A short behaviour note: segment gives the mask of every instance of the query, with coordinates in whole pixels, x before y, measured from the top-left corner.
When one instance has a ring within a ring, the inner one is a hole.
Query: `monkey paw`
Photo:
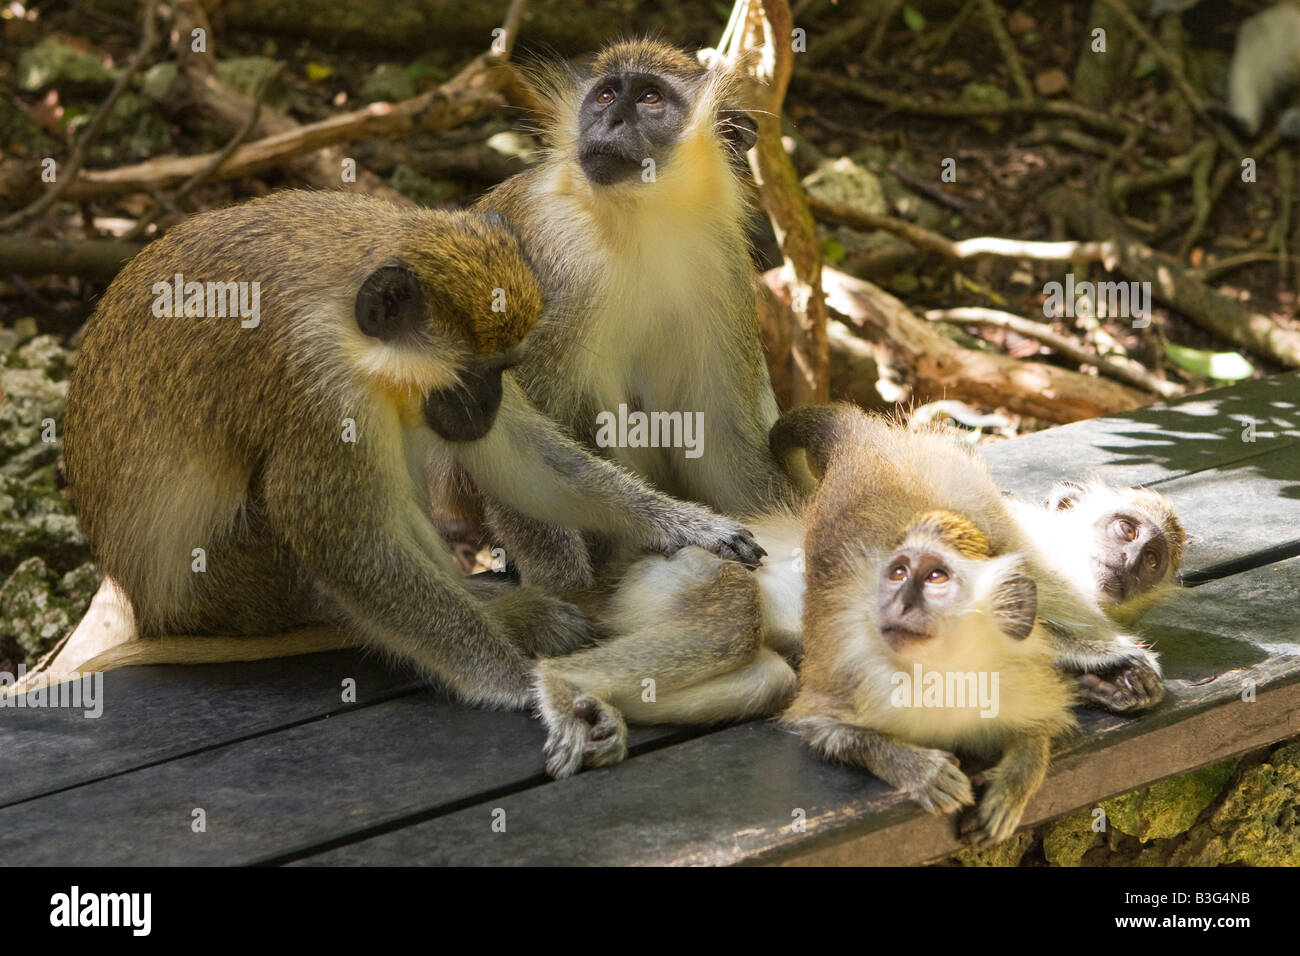
[[[937,749],[921,749],[917,754],[919,760],[914,781],[905,788],[908,795],[928,812],[938,815],[948,815],[974,803],[974,799],[971,781],[960,768],[958,760],[953,754]]]
[[[963,842],[972,847],[982,847],[1002,842],[1013,836],[1022,817],[1026,801],[1015,796],[1006,789],[999,787],[996,779],[990,786],[978,804],[964,815],[959,827],[959,835]]]
[[[1145,710],[1162,700],[1164,690],[1163,681],[1151,655],[1138,658],[1131,658],[1114,666],[1076,675],[1076,690],[1084,702],[1096,704],[1115,713],[1131,713]]]
[[[669,535],[661,544],[660,550],[665,554],[672,554],[686,546],[697,546],[727,560],[736,561],[750,568],[757,568],[767,552],[754,541],[752,533],[731,519],[724,516],[714,514],[701,508],[678,527],[677,533]]]
[[[492,600],[491,607],[503,622],[512,642],[524,652],[535,657],[555,657],[570,653],[592,643],[592,631],[590,623],[580,608],[535,588],[520,586],[504,593]]]
[[[567,713],[546,714],[548,737],[543,749],[548,774],[558,779],[570,776],[579,771],[615,764],[625,759],[627,752],[627,727],[622,714],[611,705],[593,696],[581,696],[574,699]]]

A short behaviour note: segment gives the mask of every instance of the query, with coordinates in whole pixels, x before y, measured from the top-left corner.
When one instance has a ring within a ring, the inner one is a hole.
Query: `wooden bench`
[[[0,709],[0,859],[9,864],[649,864],[782,862],[908,864],[934,859],[957,849],[951,822],[927,816],[864,771],[830,766],[808,756],[799,740],[767,721],[720,728],[633,728],[629,760],[617,767],[553,783],[543,774],[542,727],[526,714],[474,711],[357,651],[248,664],[131,668],[104,674],[102,718],[67,709]],[[1082,732],[1059,746],[1049,778],[1025,814],[1026,826],[1300,732],[1300,374],[1252,382],[1124,416],[1072,425],[989,447],[986,454],[1005,489],[1040,496],[1053,480],[1097,474],[1114,483],[1153,485],[1174,500],[1192,537],[1184,568],[1193,584],[1142,623],[1165,661],[1170,693],[1157,710],[1136,720],[1081,710]],[[342,703],[343,681],[356,680],[357,703]],[[192,829],[195,808],[205,811],[206,831]],[[797,809],[806,814],[806,833],[791,827]]]

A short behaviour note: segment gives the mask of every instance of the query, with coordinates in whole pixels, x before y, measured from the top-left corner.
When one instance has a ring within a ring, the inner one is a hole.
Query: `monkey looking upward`
[[[545,161],[498,186],[480,201],[480,208],[499,211],[517,232],[547,296],[547,312],[531,336],[529,354],[510,374],[533,405],[583,446],[597,450],[664,493],[734,516],[764,511],[789,499],[794,489],[767,449],[767,431],[778,414],[760,345],[745,220],[747,207],[734,163],[754,142],[753,120],[733,108],[738,80],[722,66],[705,70],[690,55],[655,41],[640,40],[607,46],[581,76],[558,66],[540,78],[551,145]],[[487,488],[487,519],[526,580],[563,592],[589,587],[607,539],[585,535],[581,514],[565,526],[531,521]],[[598,414],[618,414],[621,406],[632,411],[676,413],[702,428],[697,447],[598,447]],[[665,509],[662,522],[678,520]]]

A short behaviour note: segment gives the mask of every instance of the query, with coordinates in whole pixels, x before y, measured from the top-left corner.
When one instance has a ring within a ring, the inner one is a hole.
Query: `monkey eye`
[[[648,104],[656,104],[662,101],[662,95],[657,89],[647,89],[641,96],[639,101]]]
[[[905,565],[900,563],[893,566],[889,571],[889,580],[899,582],[906,580],[909,571]]]
[[[1125,540],[1130,541],[1134,540],[1136,536],[1136,528],[1133,522],[1127,519],[1122,518],[1118,520],[1117,525],[1121,535]]]
[[[945,569],[937,568],[931,571],[927,577],[927,583],[938,584],[946,583],[949,579],[949,574]]]
[[[597,95],[597,102],[603,105],[607,105],[612,102],[616,97],[615,91],[610,87],[605,87]]]

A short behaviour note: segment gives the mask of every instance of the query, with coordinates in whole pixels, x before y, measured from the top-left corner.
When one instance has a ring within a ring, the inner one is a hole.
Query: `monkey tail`
[[[800,450],[806,451],[810,464],[819,476],[824,474],[831,459],[845,443],[858,434],[867,420],[865,413],[855,406],[847,403],[834,403],[826,405],[809,406],[792,409],[780,417],[769,432],[769,446],[774,457],[790,470],[789,456]]]

